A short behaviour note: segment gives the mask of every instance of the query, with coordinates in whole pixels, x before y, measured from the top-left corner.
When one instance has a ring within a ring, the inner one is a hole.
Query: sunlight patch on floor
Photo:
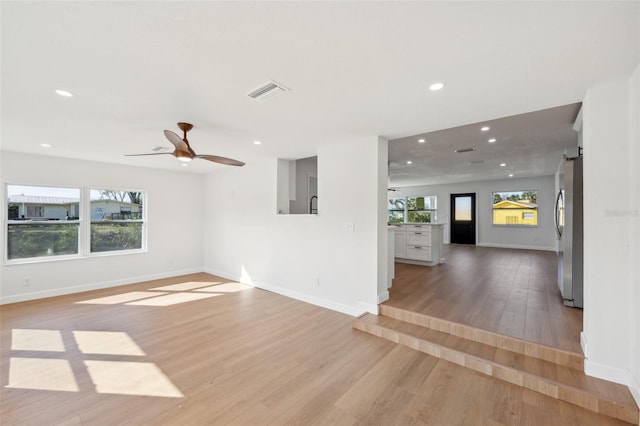
[[[59,391],[79,392],[79,389],[76,381],[69,361],[61,359],[19,358],[10,358],[8,388],[16,388]]]
[[[12,341],[11,350],[33,351],[65,352],[65,347],[62,338],[61,332],[57,330],[25,329],[12,329]]]
[[[154,363],[101,361],[87,360],[84,363],[98,393],[107,394],[134,395],[165,397],[174,397],[179,398],[184,396]]]
[[[132,340],[127,333],[121,332],[91,331],[72,331],[79,350],[84,354],[124,355],[131,356],[142,356],[146,355],[142,349]]]
[[[243,291],[254,288],[245,284],[237,283],[226,283],[224,284],[214,285],[214,286],[197,289],[193,291],[202,292],[212,292],[229,293]]]
[[[186,282],[177,284],[164,286],[160,287],[156,287],[149,290],[172,291],[186,291],[218,284],[222,284],[222,282]]]
[[[13,388],[54,391],[79,392],[76,375],[84,365],[97,393],[162,397],[183,397],[182,393],[154,363],[125,361],[132,358],[146,355],[139,345],[125,332],[71,330],[75,344],[71,344],[65,349],[62,339],[62,334],[60,330],[12,329],[12,350],[21,351],[20,356],[26,351],[39,352],[46,351],[55,352],[55,359],[43,358],[34,352],[32,357],[10,357],[7,388]],[[110,360],[90,359],[103,356],[124,357]],[[202,298],[217,296],[210,294],[193,294]],[[72,362],[76,369],[74,373]]]
[[[127,303],[125,305],[148,306],[167,306],[203,299],[212,297],[219,296],[219,294],[208,294],[186,293],[176,293],[163,296]]]
[[[80,304],[103,304],[107,305],[123,303],[129,302],[146,298],[163,295],[168,293],[162,292],[129,292],[121,294],[94,299],[78,302],[75,303]]]

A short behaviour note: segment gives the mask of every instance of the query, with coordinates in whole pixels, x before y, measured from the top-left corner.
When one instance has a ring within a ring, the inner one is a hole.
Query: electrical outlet
[[[23,286],[26,287],[30,287],[31,284],[30,279],[29,277],[25,277],[23,281]]]
[[[319,275],[316,275],[315,278],[314,283],[315,281],[315,286],[319,287],[320,285],[320,280]]]
[[[353,222],[348,222],[346,225],[346,230],[350,232],[355,232],[355,223]]]

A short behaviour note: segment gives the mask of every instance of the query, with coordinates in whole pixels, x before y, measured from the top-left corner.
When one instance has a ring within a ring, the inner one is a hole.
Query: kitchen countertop
[[[391,227],[398,225],[427,225],[432,226],[445,225],[445,223],[436,223],[416,222],[395,222],[393,223],[389,223],[388,226]]]

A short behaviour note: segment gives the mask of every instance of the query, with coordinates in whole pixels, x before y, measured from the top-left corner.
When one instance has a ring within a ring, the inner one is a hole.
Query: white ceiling
[[[380,135],[394,139],[580,102],[589,87],[615,77],[629,75],[639,61],[639,2],[210,2],[35,2],[1,1],[1,149],[174,170],[205,173],[226,167],[201,160],[183,168],[170,156],[131,158],[122,154],[149,152],[158,145],[170,147],[161,130],[179,131],[174,123],[185,120],[196,125],[188,137],[197,153],[216,154],[249,162],[258,157],[302,158],[315,154],[318,146],[356,137]],[[289,92],[262,104],[250,99],[245,94],[270,78],[290,88]],[[433,81],[444,81],[447,85],[440,93],[427,90]],[[62,98],[53,92],[60,87],[74,92],[74,98]],[[499,145],[506,153],[511,149],[509,140]],[[252,144],[256,138],[264,143],[259,147]]]
[[[395,187],[475,181],[553,175],[557,169],[565,149],[576,148],[578,144],[578,134],[573,129],[581,104],[577,103],[564,106],[437,131],[392,140],[389,144],[389,170],[390,186]],[[474,151],[457,153],[454,151],[472,149]],[[480,130],[485,126],[490,128],[486,131]],[[420,138],[426,142],[420,143]]]

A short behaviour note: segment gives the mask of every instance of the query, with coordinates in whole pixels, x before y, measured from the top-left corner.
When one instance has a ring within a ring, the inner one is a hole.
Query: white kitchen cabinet
[[[395,232],[395,251],[396,261],[400,262],[429,265],[433,266],[444,262],[442,242],[443,234],[443,224],[434,224],[422,223],[420,224],[393,224],[399,228]]]
[[[404,225],[398,225],[394,224],[390,225],[394,230],[394,256],[397,258],[401,258],[406,257],[406,233]]]

